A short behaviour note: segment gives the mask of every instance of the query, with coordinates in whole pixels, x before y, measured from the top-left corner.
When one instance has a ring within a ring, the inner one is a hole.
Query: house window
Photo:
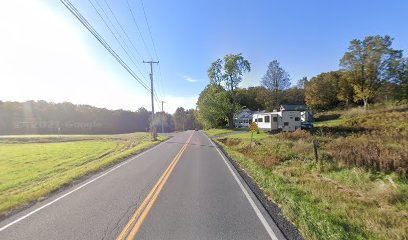
[[[273,117],[273,122],[277,122],[277,117]]]
[[[289,126],[289,122],[284,122],[284,126]]]
[[[269,123],[270,121],[270,116],[265,116],[265,123]]]
[[[299,117],[295,117],[295,121],[300,121],[300,118]]]
[[[263,118],[258,118],[258,122],[263,122]]]

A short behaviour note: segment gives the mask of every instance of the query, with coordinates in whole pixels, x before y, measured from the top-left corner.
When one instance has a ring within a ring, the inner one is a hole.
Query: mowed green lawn
[[[238,128],[231,129],[217,128],[219,129],[214,128],[212,129],[205,130],[205,133],[209,136],[217,136],[225,134],[234,133],[236,131],[244,131],[249,130],[245,128],[237,129]]]
[[[49,136],[46,142],[36,143],[32,143],[36,137],[28,136],[18,141],[3,138],[0,142],[0,215],[3,215],[12,210],[44,197],[51,192],[85,175],[106,167],[142,150],[158,143],[151,141],[150,137],[144,134],[129,134],[125,135],[113,135],[78,137],[69,136],[65,137]],[[164,136],[159,138],[164,141]]]

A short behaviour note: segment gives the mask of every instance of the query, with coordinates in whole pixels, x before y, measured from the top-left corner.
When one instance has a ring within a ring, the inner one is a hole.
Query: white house
[[[235,127],[238,128],[248,128],[250,124],[252,121],[252,116],[254,112],[249,109],[243,109],[237,116],[234,120],[235,120]]]

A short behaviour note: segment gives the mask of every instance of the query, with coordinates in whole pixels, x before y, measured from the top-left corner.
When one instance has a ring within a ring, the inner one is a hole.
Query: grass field
[[[38,199],[45,197],[51,192],[83,176],[113,164],[147,148],[158,143],[151,141],[151,137],[143,133],[135,133],[133,134],[111,135],[68,135],[70,136],[40,135],[14,136],[0,137],[0,215],[3,215],[12,210],[18,208]],[[159,140],[164,140],[164,137],[159,137]]]
[[[244,132],[246,133],[241,133],[235,134],[232,136],[231,137],[235,139],[238,139],[247,140],[248,144],[250,142],[251,136],[251,132]],[[263,131],[258,132],[260,133],[253,133],[253,140],[258,140],[266,138],[270,135],[269,134]]]
[[[254,134],[257,144],[250,146],[250,133],[233,135],[216,139],[226,151],[253,179],[269,198],[280,206],[284,214],[295,224],[306,239],[408,239],[408,177],[407,173],[408,159],[408,106],[386,106],[382,108],[373,108],[367,112],[363,112],[359,109],[331,112],[321,116],[321,122],[313,132],[297,131],[292,133],[264,134]],[[312,140],[319,141],[319,160],[315,162]]]
[[[314,122],[313,125],[315,127],[332,127],[339,126],[343,123],[343,119],[339,118],[337,119],[328,120],[324,121]]]
[[[237,131],[237,129],[207,129],[209,130],[205,130],[205,131],[208,136],[216,136],[224,134],[233,133],[235,131]]]

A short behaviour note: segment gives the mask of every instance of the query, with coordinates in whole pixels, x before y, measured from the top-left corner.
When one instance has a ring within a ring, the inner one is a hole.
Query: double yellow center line
[[[116,239],[118,240],[122,240],[126,238],[127,240],[134,239],[134,238],[145,219],[157,198],[170,175],[187,147],[194,133],[193,132],[178,153],[174,158],[168,167],[162,175],[134,214],[120,234]]]

